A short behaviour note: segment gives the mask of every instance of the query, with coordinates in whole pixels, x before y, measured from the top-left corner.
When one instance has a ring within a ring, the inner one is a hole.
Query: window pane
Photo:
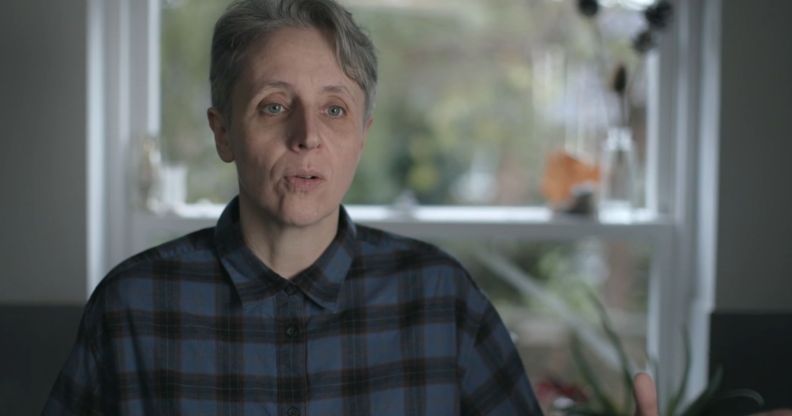
[[[648,247],[621,242],[591,240],[572,243],[527,243],[500,241],[476,242],[443,241],[438,243],[460,259],[499,312],[514,338],[527,372],[547,414],[555,414],[549,411],[554,395],[549,392],[549,386],[556,382],[580,388],[588,393],[574,360],[571,346],[573,333],[580,333],[584,352],[607,394],[622,403],[621,374],[615,365],[613,350],[603,334],[599,315],[590,295],[595,294],[604,305],[629,354],[639,366],[645,365],[649,254]]]
[[[347,4],[375,41],[380,55],[380,83],[374,122],[358,174],[345,202],[349,203],[388,204],[407,191],[421,204],[477,204],[516,205],[545,203],[540,186],[548,154],[561,148],[594,165],[599,161],[607,127],[615,124],[616,96],[608,90],[609,73],[617,62],[625,62],[630,69],[638,66],[629,41],[643,26],[639,13],[616,6],[606,7],[596,21],[605,41],[600,46],[589,22],[578,14],[574,1],[542,0],[426,0],[418,1],[346,0]],[[165,168],[175,165],[186,167],[186,202],[205,200],[224,204],[236,191],[235,170],[218,160],[204,114],[209,105],[208,60],[211,30],[226,1],[163,0],[162,31],[162,151]],[[631,103],[631,121],[640,173],[644,154],[644,77],[636,76]]]
[[[170,171],[177,167],[187,168],[185,181],[175,186],[186,186],[186,202],[192,203],[202,200],[208,200],[217,203],[227,203],[237,192],[236,173],[233,165],[223,163],[216,154],[213,138],[207,122],[206,111],[210,106],[209,71],[209,56],[212,31],[214,23],[227,5],[228,1],[182,0],[163,0],[161,22],[161,75],[162,91],[161,144],[164,170]],[[160,179],[170,180],[169,176]]]

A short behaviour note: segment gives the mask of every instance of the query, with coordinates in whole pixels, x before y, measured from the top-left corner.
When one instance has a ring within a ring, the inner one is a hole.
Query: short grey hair
[[[333,42],[338,63],[346,75],[360,86],[365,95],[365,117],[369,118],[373,110],[377,81],[377,59],[373,43],[353,19],[351,13],[333,0],[237,0],[231,3],[215,25],[211,48],[210,81],[212,106],[225,116],[229,116],[231,111],[230,99],[233,87],[245,64],[247,53],[252,43],[260,39],[264,39],[276,30],[287,27],[308,27],[315,28],[327,34]]]

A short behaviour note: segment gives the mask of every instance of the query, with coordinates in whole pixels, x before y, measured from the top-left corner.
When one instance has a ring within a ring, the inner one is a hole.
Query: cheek
[[[265,149],[261,149],[254,147],[245,147],[240,157],[236,158],[237,169],[240,180],[249,186],[260,187],[261,185],[270,183],[276,163],[276,161],[271,157],[275,156],[275,152]]]
[[[340,166],[344,171],[348,181],[350,181],[354,175],[362,153],[362,146],[358,143],[353,143],[346,147],[341,154]]]
[[[264,134],[256,129],[250,129],[239,136],[234,145],[234,151],[237,156],[238,162],[246,171],[255,170],[262,174],[269,174],[270,170],[268,168],[279,153],[277,146],[277,140],[275,140],[273,134]]]

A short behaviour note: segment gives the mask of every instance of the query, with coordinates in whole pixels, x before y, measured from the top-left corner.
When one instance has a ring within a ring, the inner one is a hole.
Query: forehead
[[[309,27],[285,27],[276,30],[253,42],[247,50],[240,75],[240,79],[248,84],[248,87],[263,83],[272,83],[297,84],[305,86],[311,85],[322,88],[332,85],[357,86],[357,83],[348,77],[339,64],[332,38],[318,29]]]
[[[264,35],[257,38],[249,47],[249,55],[253,56],[270,55],[279,55],[293,53],[301,54],[307,52],[317,54],[328,54],[334,56],[335,52],[334,42],[329,34],[314,27],[289,26],[285,26],[268,32]]]

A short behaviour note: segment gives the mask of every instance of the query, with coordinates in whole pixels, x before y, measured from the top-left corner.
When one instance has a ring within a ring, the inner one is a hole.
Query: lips
[[[301,169],[293,171],[287,172],[285,176],[285,181],[289,189],[296,192],[308,192],[315,189],[325,182],[325,178],[320,172],[307,169]]]
[[[294,177],[301,179],[319,179],[319,177],[315,175],[294,175]]]

